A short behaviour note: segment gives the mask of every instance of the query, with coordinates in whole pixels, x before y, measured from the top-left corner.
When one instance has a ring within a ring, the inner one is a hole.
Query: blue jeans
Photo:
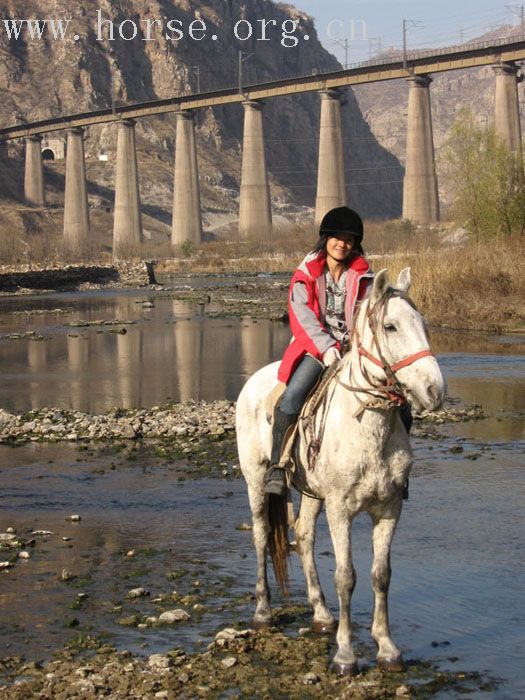
[[[296,368],[281,398],[279,405],[279,410],[284,413],[291,416],[297,416],[300,412],[306,398],[318,379],[324,367],[319,361],[306,354]]]

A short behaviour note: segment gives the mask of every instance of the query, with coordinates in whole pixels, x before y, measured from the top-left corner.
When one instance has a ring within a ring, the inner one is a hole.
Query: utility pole
[[[404,70],[408,72],[407,51],[407,32],[409,28],[418,27],[424,26],[422,22],[417,20],[413,20],[403,19],[403,66]]]
[[[350,42],[347,37],[343,40],[334,40],[334,43],[338,45],[344,49],[345,53],[345,57],[344,66],[345,70],[348,69],[348,57],[350,46]]]
[[[246,53],[239,49],[238,54],[238,73],[239,83],[238,81],[239,94],[242,95],[243,93],[243,63],[249,59],[253,54],[251,53]]]
[[[197,89],[197,93],[201,93],[200,69],[200,65],[194,65],[196,66],[192,66],[192,68],[195,72],[196,76]]]

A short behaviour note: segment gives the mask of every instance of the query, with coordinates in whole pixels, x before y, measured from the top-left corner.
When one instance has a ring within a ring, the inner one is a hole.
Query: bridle
[[[335,375],[336,381],[348,390],[358,393],[363,393],[382,398],[384,402],[389,403],[393,406],[400,406],[407,402],[402,386],[396,376],[396,372],[403,368],[407,367],[425,357],[434,356],[433,352],[428,347],[405,357],[392,364],[387,361],[381,348],[378,337],[378,328],[384,321],[390,299],[394,297],[399,297],[405,300],[411,307],[416,308],[411,299],[399,290],[390,287],[385,294],[373,305],[369,305],[366,311],[366,319],[372,334],[372,345],[378,357],[376,357],[371,350],[364,348],[356,321],[352,333],[352,344],[357,350],[359,361],[359,367],[361,374],[371,387],[355,387],[343,382],[337,374]],[[375,378],[370,376],[363,364],[363,357],[382,369],[386,376],[386,382],[382,383]]]
[[[364,347],[359,333],[357,319],[353,326],[351,347],[356,349],[361,375],[370,386],[365,387],[355,386],[346,383],[340,378],[341,362],[335,363],[326,370],[317,388],[308,402],[308,409],[306,415],[301,415],[298,428],[307,447],[307,462],[309,471],[314,469],[320,450],[325,428],[328,409],[334,396],[335,388],[332,383],[332,379],[347,390],[353,392],[359,404],[359,408],[354,415],[360,415],[367,409],[390,410],[403,406],[407,401],[403,388],[396,376],[396,372],[412,364],[425,357],[434,357],[434,353],[428,347],[405,357],[392,364],[388,363],[381,349],[378,337],[379,324],[384,322],[389,300],[393,297],[400,297],[415,309],[413,302],[402,291],[391,288],[372,306],[369,305],[366,311],[366,320],[372,333],[372,344],[378,356]],[[369,374],[363,364],[363,358],[371,362],[382,369],[386,376],[386,380],[382,382]],[[365,400],[361,399],[359,395],[366,395]]]

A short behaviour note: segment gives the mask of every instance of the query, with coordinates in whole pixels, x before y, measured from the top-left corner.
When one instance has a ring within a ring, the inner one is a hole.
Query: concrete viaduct
[[[83,142],[83,128],[96,124],[118,122],[113,250],[116,258],[127,246],[142,242],[142,229],[134,126],[136,119],[174,112],[176,116],[176,133],[172,238],[173,246],[188,240],[198,244],[203,239],[194,124],[194,114],[197,109],[241,102],[244,109],[244,127],[239,226],[240,237],[267,236],[271,232],[272,218],[263,133],[263,100],[281,96],[314,91],[320,94],[321,106],[317,192],[315,218],[318,223],[327,210],[346,203],[346,188],[343,163],[340,87],[403,78],[409,80],[407,139],[402,218],[422,223],[439,221],[439,204],[432,127],[430,92],[431,73],[491,65],[495,72],[495,127],[498,135],[511,151],[521,154],[521,134],[517,86],[521,78],[517,61],[525,60],[525,35],[517,38],[408,54],[407,61],[394,60],[381,63],[368,61],[346,70],[292,78],[248,86],[136,104],[31,123],[0,129],[0,148],[9,140],[24,138],[26,143],[25,172],[25,199],[38,207],[45,204],[41,135],[67,130],[67,152],[64,220],[64,239],[73,249],[82,250],[89,237],[89,216]]]

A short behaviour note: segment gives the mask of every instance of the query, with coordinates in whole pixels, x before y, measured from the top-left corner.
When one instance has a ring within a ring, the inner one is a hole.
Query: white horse
[[[337,627],[337,648],[332,668],[340,675],[357,673],[357,662],[353,651],[349,603],[356,582],[351,553],[351,526],[353,518],[362,511],[368,512],[373,522],[373,552],[372,581],[375,599],[371,634],[378,647],[377,662],[384,670],[399,671],[404,669],[401,653],[391,638],[388,617],[388,591],[390,579],[390,547],[402,507],[402,493],[414,459],[407,434],[395,405],[406,397],[415,411],[434,410],[443,404],[445,383],[437,362],[429,347],[424,320],[406,295],[410,286],[410,268],[400,273],[395,288],[389,287],[386,269],[377,274],[368,298],[363,301],[356,317],[351,350],[344,356],[334,377],[329,384],[325,406],[317,410],[315,418],[316,437],[321,438],[315,469],[308,469],[308,447],[303,435],[297,438],[294,453],[297,468],[292,483],[303,493],[299,516],[296,523],[297,549],[301,555],[309,599],[313,609],[314,631],[325,632],[335,629],[336,621],[327,607],[320,585],[313,553],[316,521],[324,501],[336,560],[335,584],[339,602],[339,623]],[[270,390],[277,385],[277,362],[257,371],[246,383],[237,402],[236,428],[240,465],[246,481],[253,520],[253,534],[258,566],[254,625],[268,625],[271,619],[270,596],[267,575],[267,550],[272,548],[271,531],[279,529],[272,517],[275,498],[285,506],[285,500],[275,496],[268,497],[264,492],[264,477],[271,451],[271,428],[266,417],[265,400]],[[282,584],[284,575],[272,549],[272,556],[278,581]],[[280,526],[281,543],[286,526],[285,517]]]

